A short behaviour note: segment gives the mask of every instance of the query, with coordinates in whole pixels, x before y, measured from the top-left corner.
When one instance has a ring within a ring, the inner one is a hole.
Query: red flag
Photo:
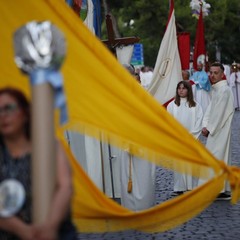
[[[190,34],[187,32],[183,32],[178,34],[178,46],[180,58],[181,62],[182,70],[187,70],[189,69],[190,57]]]
[[[202,12],[202,7],[201,5],[200,13],[197,26],[195,41],[194,49],[194,53],[193,66],[196,71],[197,69],[197,63],[202,62],[205,66],[205,59],[206,53],[205,46],[204,29],[203,19]]]

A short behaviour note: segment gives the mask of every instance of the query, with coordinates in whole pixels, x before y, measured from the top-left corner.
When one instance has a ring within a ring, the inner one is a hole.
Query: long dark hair
[[[7,87],[5,88],[0,89],[0,95],[7,94],[14,98],[16,101],[19,107],[23,112],[26,117],[26,123],[24,127],[25,127],[25,134],[28,140],[29,139],[31,138],[30,129],[31,118],[30,111],[30,104],[28,100],[24,94],[19,90],[15,88],[9,87]],[[0,133],[0,142],[2,142],[2,137]]]
[[[186,81],[181,81],[177,84],[176,91],[176,95],[174,103],[178,106],[180,106],[180,97],[178,93],[178,87],[179,89],[180,85],[183,85],[187,90],[187,100],[190,108],[196,106],[196,102],[194,101],[193,96],[192,87],[190,83]]]

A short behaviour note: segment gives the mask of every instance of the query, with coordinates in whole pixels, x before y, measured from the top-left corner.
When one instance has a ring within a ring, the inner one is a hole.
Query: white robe
[[[231,162],[230,142],[231,136],[231,125],[234,112],[234,101],[232,92],[225,79],[213,85],[212,98],[211,102],[207,109],[203,119],[203,127],[206,127],[209,132],[208,138],[207,139],[206,146],[213,155],[218,159],[223,161],[230,166]],[[228,184],[227,183],[222,191],[230,191]],[[205,182],[203,181],[199,181],[199,185]]]
[[[122,151],[121,164],[120,173],[121,171],[121,204],[125,207],[134,211],[138,211],[142,210],[147,209],[155,205],[155,165],[149,162],[130,155],[128,151]],[[130,175],[132,178],[132,192],[128,194],[128,184]]]
[[[224,64],[223,67],[224,65],[224,73],[226,77],[226,79],[228,83],[229,86],[230,84],[229,85],[230,81],[231,70],[229,65]]]
[[[97,187],[110,197],[121,198],[120,193],[120,172],[119,174],[120,163],[121,151],[114,147],[110,146],[111,155],[115,157],[112,160],[112,167],[113,181],[112,183],[111,174],[109,154],[108,144],[99,141],[91,137],[83,135],[73,131],[67,131],[66,133],[69,144],[72,152],[75,157],[79,163]],[[114,196],[112,195],[114,190]]]
[[[153,72],[151,71],[147,71],[149,72],[140,72],[140,76],[141,84],[145,89],[148,89],[151,83],[153,75]]]
[[[233,93],[234,99],[234,107],[236,108],[240,108],[240,72],[234,72],[232,73],[231,73],[229,82],[229,86],[231,87]]]
[[[168,105],[167,110],[167,111],[183,125],[195,138],[198,138],[201,132],[202,126],[202,122],[203,114],[201,106],[196,101],[196,106],[194,107],[189,108],[189,106],[186,98],[181,98],[180,105],[181,106],[177,106],[173,101]],[[195,187],[197,186],[197,179],[193,177],[186,174],[181,174],[174,172],[174,186],[173,191],[184,191],[191,190]]]
[[[211,98],[211,93],[206,91],[202,89],[199,90],[195,89],[195,94],[194,94],[196,101],[200,103],[204,114],[204,112],[205,112],[210,102]]]

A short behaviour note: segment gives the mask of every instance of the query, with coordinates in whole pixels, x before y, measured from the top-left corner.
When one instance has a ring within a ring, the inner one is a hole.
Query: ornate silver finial
[[[25,73],[29,73],[33,70],[39,68],[50,69],[55,70],[59,69],[63,61],[66,54],[66,46],[64,37],[63,33],[56,28],[51,22],[47,21],[40,22],[32,21],[17,30],[14,35],[15,61],[18,67]]]

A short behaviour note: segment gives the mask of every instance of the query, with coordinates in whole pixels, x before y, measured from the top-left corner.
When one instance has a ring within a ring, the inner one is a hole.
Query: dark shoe
[[[220,193],[216,199],[217,200],[231,200],[231,195],[226,193]]]
[[[181,191],[174,191],[174,193],[173,191],[171,195],[174,196],[178,196],[183,194],[185,192]]]

